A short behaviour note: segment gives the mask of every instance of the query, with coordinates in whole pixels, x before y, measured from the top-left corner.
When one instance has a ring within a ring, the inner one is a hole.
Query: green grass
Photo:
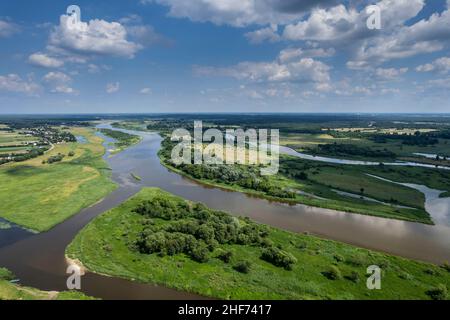
[[[388,202],[394,199],[400,204],[416,208],[423,209],[424,207],[425,196],[421,193],[412,189],[383,181],[375,178],[369,177],[359,170],[349,170],[349,168],[340,167],[322,167],[315,175],[314,170],[307,171],[311,181],[336,189],[347,191],[356,194],[361,194],[361,190],[365,190],[362,194],[382,201]]]
[[[142,178],[134,173],[131,173],[131,175],[134,179],[138,181],[142,181]]]
[[[80,292],[71,291],[59,292],[48,292],[39,290],[34,288],[26,287],[16,284],[10,282],[14,277],[11,272],[4,268],[0,268],[0,300],[93,300],[94,298],[87,296]]]
[[[210,297],[227,299],[428,299],[427,291],[441,284],[450,287],[450,273],[443,268],[433,265],[392,256],[358,248],[338,242],[320,239],[313,236],[292,233],[269,227],[269,238],[275,245],[292,254],[298,261],[291,272],[275,266],[260,259],[262,249],[258,246],[240,245],[221,245],[212,252],[208,263],[198,263],[183,254],[172,256],[165,256],[141,254],[131,248],[132,241],[142,229],[142,216],[131,211],[142,201],[151,200],[156,196],[175,197],[158,189],[147,188],[120,206],[98,217],[80,232],[67,250],[68,257],[81,261],[85,267],[94,272],[133,280],[145,283],[157,284]],[[366,268],[374,264],[383,268],[382,290],[369,291],[366,287]],[[251,262],[251,268],[248,274],[239,273],[232,268],[236,263],[245,260]],[[338,267],[344,278],[337,280],[329,280],[324,274],[333,266]],[[227,264],[216,258],[220,250],[231,250],[233,254],[231,263]],[[358,273],[360,281],[356,282],[346,279],[353,273]],[[154,219],[156,224],[163,226],[171,222]]]
[[[385,166],[383,167],[371,167],[366,171],[371,174],[385,178],[395,182],[419,184],[420,185],[425,185],[430,188],[445,191],[447,196],[450,194],[450,171],[446,170],[431,169],[416,167],[391,167]]]
[[[25,162],[7,164],[0,167],[0,217],[35,231],[45,231],[60,223],[84,208],[96,203],[116,188],[115,184],[110,179],[111,173],[102,157],[104,153],[104,149],[101,138],[97,137],[91,129],[81,128],[76,128],[71,131],[77,135],[85,136],[88,141],[86,144],[72,143],[57,145],[53,150],[42,156]],[[66,156],[62,162],[50,164],[42,164],[43,160],[60,153],[67,155],[71,150],[76,154],[72,157]]]

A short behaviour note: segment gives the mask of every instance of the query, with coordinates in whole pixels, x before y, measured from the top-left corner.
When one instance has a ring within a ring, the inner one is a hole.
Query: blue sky
[[[377,1],[293,0],[181,0],[49,1],[6,0],[0,3],[0,113],[96,113],[223,112],[450,112],[450,0],[381,0]],[[369,16],[365,8],[374,3],[380,10],[381,30],[368,30],[366,23]],[[81,8],[81,20],[70,27],[67,7],[74,3]]]

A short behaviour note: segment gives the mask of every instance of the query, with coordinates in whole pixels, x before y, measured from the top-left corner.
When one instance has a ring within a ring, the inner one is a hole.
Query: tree
[[[270,247],[272,248],[267,248],[263,250],[261,257],[261,259],[266,261],[276,266],[281,267],[287,270],[292,270],[292,265],[296,263],[297,259],[289,253],[275,247]]]
[[[250,262],[246,261],[240,261],[242,262],[238,262],[233,268],[237,271],[241,273],[248,274],[250,271],[251,266]]]
[[[219,259],[225,263],[230,263],[231,259],[233,255],[234,254],[230,251],[224,251],[226,252],[221,252],[218,256]]]

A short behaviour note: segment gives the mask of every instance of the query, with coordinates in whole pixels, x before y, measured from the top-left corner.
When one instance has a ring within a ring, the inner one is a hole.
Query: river
[[[157,187],[190,200],[202,202],[213,209],[224,210],[237,215],[250,217],[256,221],[296,232],[308,232],[326,238],[410,258],[438,263],[450,260],[450,228],[445,225],[428,225],[341,212],[302,205],[291,206],[220,189],[197,184],[170,171],[161,165],[157,154],[162,140],[159,134],[121,130],[128,133],[137,134],[143,138],[141,142],[112,157],[107,152],[105,156],[112,170],[113,180],[119,184],[119,188],[97,204],[82,211],[46,233],[32,234],[17,228],[6,230],[10,234],[3,244],[0,229],[0,266],[7,267],[17,275],[21,284],[45,290],[66,291],[66,272],[67,265],[64,254],[65,249],[79,231],[95,217],[105,211],[115,207],[136,193],[144,186]],[[202,297],[158,286],[141,284],[125,280],[88,273],[82,279],[82,291],[87,294],[105,299],[196,299]],[[131,171],[143,179],[139,182],[130,175]],[[106,139],[105,146],[112,140]],[[104,124],[99,127],[110,128]]]

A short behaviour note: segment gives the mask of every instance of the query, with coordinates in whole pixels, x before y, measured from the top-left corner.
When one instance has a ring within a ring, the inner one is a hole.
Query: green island
[[[308,234],[297,234],[258,224],[247,218],[238,218],[225,213],[212,210],[201,204],[190,202],[155,188],[146,188],[118,207],[99,216],[82,230],[67,249],[68,258],[79,260],[89,271],[146,283],[156,284],[209,297],[226,299],[448,299],[447,289],[450,283],[450,267],[447,263],[439,266],[380,253],[329,240],[324,240]],[[366,268],[371,265],[379,265],[383,271],[383,290],[368,290],[366,286]]]
[[[34,288],[26,287],[17,284],[11,283],[16,278],[10,271],[4,268],[0,268],[0,300],[94,300],[94,298],[85,295],[77,291],[51,292],[42,291]]]
[[[99,131],[103,134],[107,136],[116,140],[113,144],[115,148],[116,149],[112,150],[111,154],[116,154],[121,152],[127,148],[140,142],[141,141],[141,137],[123,132],[115,130],[109,129],[100,129]]]
[[[383,165],[368,167],[331,164],[300,159],[290,156],[281,156],[279,173],[272,176],[260,176],[260,166],[230,165],[175,165],[171,160],[171,151],[174,145],[167,136],[162,144],[159,154],[162,164],[171,170],[202,183],[231,190],[255,195],[273,200],[291,203],[299,203],[319,207],[354,213],[432,224],[431,216],[424,210],[425,198],[423,194],[416,190],[369,176],[370,174],[400,182],[413,182],[417,181],[428,186],[450,190],[450,173],[429,169],[417,168],[388,167]]]
[[[87,127],[72,127],[65,130],[75,136],[85,137],[86,143],[79,143],[75,141],[56,144],[44,154],[24,161],[7,163],[0,166],[0,204],[0,217],[34,231],[41,232],[46,231],[87,207],[96,203],[114,190],[117,186],[110,180],[111,172],[106,163],[102,158],[104,154],[103,139],[95,135],[95,131]]]

